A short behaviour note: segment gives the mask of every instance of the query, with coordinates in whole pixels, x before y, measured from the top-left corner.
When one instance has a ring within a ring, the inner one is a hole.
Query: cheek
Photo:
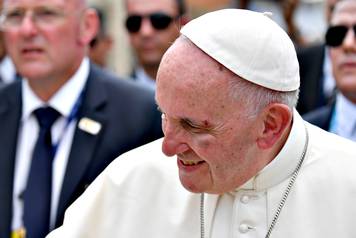
[[[161,32],[161,34],[158,34],[154,37],[156,37],[156,39],[159,43],[158,45],[160,46],[161,50],[165,50],[171,46],[173,41],[179,36],[169,31],[165,31],[167,32]]]
[[[330,58],[332,65],[332,69],[334,74],[338,72],[338,68],[340,63],[339,63],[341,60],[343,56],[342,50],[340,49],[330,49]]]
[[[128,33],[129,35],[129,40],[131,45],[136,46],[139,38],[138,34],[132,34]]]
[[[211,144],[212,139],[210,135],[201,135],[196,138],[196,143],[198,147],[204,150],[208,149]]]
[[[4,42],[8,49],[9,50],[13,50],[11,49],[16,48],[16,46],[15,42],[17,42],[19,38],[18,35],[18,34],[10,32],[4,34]]]

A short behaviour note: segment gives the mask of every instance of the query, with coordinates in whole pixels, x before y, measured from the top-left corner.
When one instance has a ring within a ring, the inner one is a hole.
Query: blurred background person
[[[98,32],[95,37],[91,40],[90,44],[89,53],[89,57],[93,63],[94,63],[100,66],[100,67],[107,68],[108,64],[107,65],[108,55],[112,49],[113,45],[113,38],[107,29],[107,19],[106,12],[102,9],[98,7],[94,7],[97,12],[99,19],[99,28]]]
[[[7,56],[6,51],[5,45],[3,37],[3,34],[0,30],[0,84],[5,83],[11,82],[17,78],[16,70],[11,59]],[[0,11],[2,11],[3,2],[4,1],[0,0]]]
[[[326,34],[326,43],[330,48],[329,52],[330,56],[333,74],[336,82],[337,91],[336,100],[332,105],[328,105],[312,111],[304,116],[306,120],[324,129],[349,139],[356,141],[356,0],[344,0],[337,3],[331,18],[330,26]]]
[[[4,0],[4,8],[1,14],[1,24],[8,53],[23,79],[15,81],[0,88],[0,143],[1,147],[0,162],[0,237],[21,237],[25,232],[27,238],[43,238],[49,231],[62,223],[65,209],[79,196],[94,179],[111,161],[124,152],[162,136],[161,125],[161,118],[154,101],[154,92],[127,80],[121,80],[90,63],[87,53],[89,43],[98,32],[98,19],[95,9],[89,9],[85,0]]]
[[[332,72],[332,68],[329,55],[329,50],[324,41],[297,49],[297,55],[300,66],[300,75],[301,83],[299,101],[296,109],[302,114],[331,103],[334,97],[335,81]],[[338,0],[325,0],[325,18],[327,23],[330,23],[331,14],[335,5]]]
[[[183,25],[188,21],[186,6],[184,0],[125,0],[127,16],[125,24],[129,37],[130,43],[133,49],[137,62],[132,74],[132,77],[139,82],[149,87],[154,89],[156,76],[159,64],[163,55],[168,48],[178,36],[180,28]]]
[[[9,83],[19,78],[17,75],[15,67],[11,59],[7,55],[2,32],[0,32],[0,84],[7,83]]]

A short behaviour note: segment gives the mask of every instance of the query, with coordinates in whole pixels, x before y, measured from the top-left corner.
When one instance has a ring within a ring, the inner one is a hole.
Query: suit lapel
[[[79,110],[79,114],[76,128],[74,134],[73,143],[71,148],[60,197],[57,212],[56,226],[60,225],[60,221],[62,217],[66,207],[70,201],[72,196],[77,190],[83,176],[93,158],[96,147],[106,121],[106,116],[101,110],[106,102],[107,101],[105,89],[101,83],[99,77],[91,65],[91,68],[85,91],[83,97],[82,107]],[[78,127],[78,124],[82,118],[88,118],[96,122],[100,123],[102,127],[98,134],[94,135],[84,131]]]
[[[13,183],[14,175],[14,169],[16,150],[18,132],[21,114],[22,101],[21,100],[21,81],[8,85],[6,94],[1,94],[0,107],[0,144],[1,148],[0,157],[0,226],[0,237],[9,237],[11,228],[12,208]]]
[[[325,57],[325,46],[323,45],[319,45],[315,50],[314,56],[313,54],[312,56],[314,57],[312,61],[317,66],[315,67],[309,67],[310,71],[310,77],[304,82],[309,85],[307,87],[306,92],[309,92],[306,95],[308,102],[315,102],[315,105],[311,105],[311,107],[320,106],[322,102],[323,104],[324,99],[323,86],[323,81],[325,80],[319,80],[324,77],[323,74],[323,68]],[[310,93],[310,89],[315,89],[315,93]]]

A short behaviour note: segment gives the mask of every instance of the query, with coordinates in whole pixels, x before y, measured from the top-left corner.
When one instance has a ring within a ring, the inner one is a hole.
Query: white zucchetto
[[[189,22],[181,29],[181,33],[189,39],[199,48],[211,57],[239,76],[246,80],[264,87],[278,91],[292,91],[298,89],[300,84],[299,71],[299,66],[295,49],[293,43],[285,31],[265,14],[241,9],[224,9],[205,14]]]

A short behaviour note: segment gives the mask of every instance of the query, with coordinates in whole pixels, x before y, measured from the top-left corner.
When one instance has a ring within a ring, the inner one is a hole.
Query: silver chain
[[[293,173],[286,189],[279,204],[276,212],[269,228],[265,237],[265,238],[269,238],[276,224],[283,207],[284,207],[285,203],[290,192],[293,186],[299,172],[302,164],[304,160],[307,149],[309,142],[309,135],[307,129],[305,125],[306,136],[306,140],[302,154],[300,159]],[[204,193],[201,194],[200,209],[200,213],[201,233],[201,238],[205,238],[204,217]]]

